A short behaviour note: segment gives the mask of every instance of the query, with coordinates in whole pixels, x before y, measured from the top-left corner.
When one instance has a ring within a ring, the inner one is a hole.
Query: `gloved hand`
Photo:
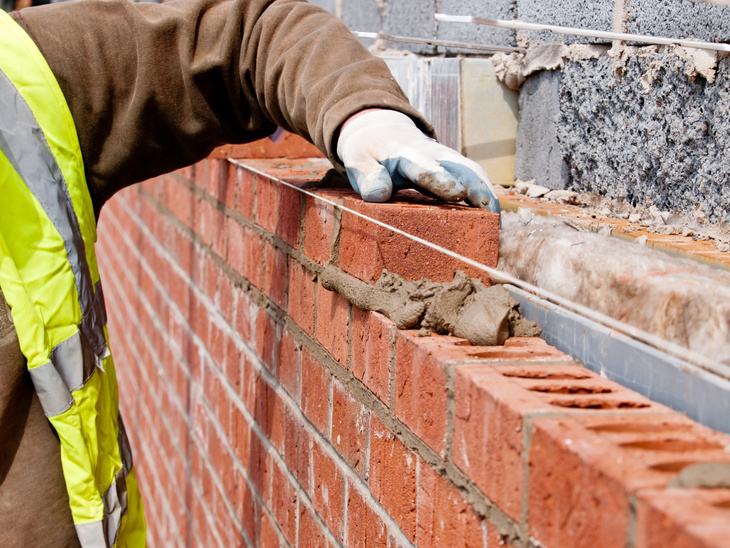
[[[394,191],[400,188],[416,188],[450,203],[465,200],[478,207],[499,213],[500,207],[492,186],[486,174],[478,164],[423,134],[409,117],[397,111],[376,109],[365,111],[349,119],[343,126],[337,145],[337,153],[344,165],[351,185],[366,202],[383,202],[389,199]]]

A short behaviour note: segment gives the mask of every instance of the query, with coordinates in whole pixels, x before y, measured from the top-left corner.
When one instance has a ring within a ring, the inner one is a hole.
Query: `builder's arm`
[[[132,3],[122,0],[88,0],[77,3],[54,4],[20,11],[19,21],[35,40],[59,81],[76,122],[89,182],[101,203],[122,187],[200,160],[219,144],[251,141],[271,134],[278,125],[313,141],[336,165],[341,163],[335,151],[337,131],[353,114],[371,107],[391,109],[407,114],[424,133],[431,134],[430,126],[409,104],[382,61],[369,54],[337,18],[302,0],[175,0],[164,4]]]

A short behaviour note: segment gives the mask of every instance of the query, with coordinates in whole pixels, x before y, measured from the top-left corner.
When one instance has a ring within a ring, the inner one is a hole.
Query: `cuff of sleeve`
[[[323,126],[324,143],[315,143],[326,155],[338,172],[345,174],[344,166],[337,155],[337,144],[342,126],[352,115],[369,108],[385,109],[402,113],[409,117],[423,133],[432,138],[436,138],[435,132],[431,124],[413,107],[399,97],[384,93],[376,94],[364,91],[351,96],[345,101],[331,109],[325,114]]]

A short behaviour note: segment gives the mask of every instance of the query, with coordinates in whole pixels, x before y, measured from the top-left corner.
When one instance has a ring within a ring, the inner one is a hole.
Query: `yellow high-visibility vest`
[[[145,521],[127,438],[119,415],[115,367],[109,352],[105,310],[94,249],[96,238],[96,222],[86,182],[81,151],[74,122],[62,91],[44,58],[28,34],[4,12],[0,11],[0,248],[0,286],[9,305],[19,342],[43,410],[59,437],[63,472],[76,531],[82,547],[145,546]],[[38,508],[38,520],[43,520],[43,508]]]

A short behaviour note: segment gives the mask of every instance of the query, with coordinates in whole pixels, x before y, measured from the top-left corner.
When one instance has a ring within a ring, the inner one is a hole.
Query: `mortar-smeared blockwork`
[[[613,60],[607,57],[567,64],[562,74],[559,89],[560,113],[556,129],[560,152],[569,169],[569,189],[596,192],[618,199],[625,199],[633,205],[653,204],[664,210],[691,212],[694,208],[701,208],[711,221],[730,220],[730,150],[729,146],[730,124],[726,113],[730,110],[730,59],[719,62],[715,83],[710,84],[703,78],[686,76],[688,61],[671,54],[654,54],[643,57],[632,57],[627,60],[623,78],[618,80],[614,73]]]

